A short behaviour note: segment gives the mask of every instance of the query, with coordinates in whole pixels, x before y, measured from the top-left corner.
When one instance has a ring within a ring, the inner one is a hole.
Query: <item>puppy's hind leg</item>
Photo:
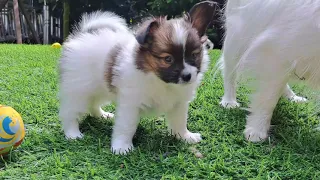
[[[100,98],[93,98],[91,101],[89,109],[90,114],[94,117],[99,118],[106,118],[104,119],[114,118],[114,114],[112,113],[106,112],[100,107],[106,102],[102,102],[98,100]]]
[[[76,101],[75,102],[74,98],[69,98],[65,97],[61,99],[60,104],[60,108],[59,115],[62,125],[64,133],[67,139],[73,139],[82,138],[83,136],[84,135],[80,132],[79,125],[79,119],[86,111],[86,103],[78,100]]]
[[[288,84],[287,84],[284,90],[283,97],[287,98],[288,99],[293,102],[307,102],[307,99],[303,97],[297,96],[293,91]]]
[[[226,25],[226,36],[224,42],[223,49],[223,53],[220,60],[222,64],[223,75],[224,85],[224,94],[220,103],[223,107],[228,108],[235,108],[240,106],[236,99],[236,82],[237,72],[236,68],[239,62],[240,58],[244,51],[248,42],[245,40],[239,40],[239,38],[246,34],[244,29],[242,26],[242,20],[239,18],[232,17],[234,18],[227,18]]]
[[[268,137],[268,133],[270,126],[271,120],[273,113],[273,111],[285,87],[281,81],[270,81],[268,82],[260,80],[257,83],[257,91],[253,94],[252,99],[250,105],[250,110],[251,114],[247,118],[247,122],[246,127],[244,133],[247,140],[254,142],[262,141]]]
[[[251,98],[251,101],[249,107],[250,115],[248,115],[246,127],[244,133],[247,140],[254,142],[265,140],[268,136],[268,132],[270,128],[272,115],[278,101],[283,93],[288,81],[289,77],[286,72],[287,68],[286,63],[282,63],[278,58],[282,56],[278,52],[279,47],[275,46],[273,37],[267,36],[270,34],[263,34],[252,43],[250,48],[249,48],[244,56],[246,59],[246,66],[252,70],[252,75],[254,75],[255,86],[254,93]],[[275,62],[277,63],[275,66]]]
[[[239,107],[239,104],[236,99],[236,87],[235,76],[236,76],[233,70],[235,67],[236,62],[232,61],[232,59],[226,59],[225,54],[225,52],[221,57],[221,61],[223,61],[223,71],[224,89],[224,95],[221,100],[220,105],[226,108],[234,108]]]
[[[100,106],[94,106],[96,107],[91,107],[90,114],[94,117],[99,118],[103,117],[101,118],[109,119],[114,118],[114,114],[109,112],[105,112]]]

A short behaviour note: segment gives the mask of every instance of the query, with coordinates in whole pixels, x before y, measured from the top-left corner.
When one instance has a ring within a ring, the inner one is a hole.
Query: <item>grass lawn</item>
[[[197,99],[190,104],[189,119],[189,130],[201,133],[204,139],[200,144],[192,145],[204,156],[200,159],[189,149],[191,146],[168,136],[164,120],[160,118],[142,119],[134,139],[135,151],[126,156],[118,156],[110,153],[110,139],[113,122],[109,122],[101,119],[86,118],[82,124],[82,130],[86,136],[83,140],[73,141],[65,141],[57,115],[59,104],[57,97],[58,87],[57,61],[61,51],[47,46],[13,45],[0,45],[0,104],[4,104],[14,107],[23,117],[27,130],[27,134],[23,144],[8,157],[0,159],[0,179],[10,179],[14,180],[27,179],[159,179],[301,179],[320,179],[320,133],[313,132],[313,128],[319,121],[316,105],[314,101],[304,104],[297,104],[281,99],[274,113],[272,122],[275,126],[268,142],[255,144],[246,142],[243,136],[246,112],[242,109],[226,110],[219,106],[220,99],[223,94],[223,86],[220,74],[214,81],[212,78],[213,72],[209,70],[202,85],[198,90]],[[244,108],[248,105],[247,89],[240,87],[238,98]],[[312,98],[313,93],[300,86],[292,86],[297,93]],[[210,51],[212,61],[211,65],[212,69],[221,51]],[[106,107],[107,110],[114,111],[114,107]]]

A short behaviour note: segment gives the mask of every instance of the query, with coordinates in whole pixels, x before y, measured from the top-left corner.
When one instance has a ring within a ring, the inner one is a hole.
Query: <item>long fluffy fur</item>
[[[222,66],[224,78],[224,85],[225,93],[222,99],[221,104],[226,107],[235,107],[239,106],[236,100],[236,86],[235,82],[237,78],[254,79],[254,92],[251,97],[250,109],[251,113],[247,118],[247,123],[245,133],[246,138],[252,141],[259,141],[267,138],[267,134],[270,127],[270,122],[274,108],[282,95],[296,102],[303,102],[307,99],[295,95],[287,83],[291,79],[305,80],[312,87],[318,88],[320,84],[320,53],[319,49],[320,45],[320,0],[298,0],[290,2],[283,0],[266,0],[262,1],[254,0],[229,0],[225,9],[226,31],[223,53],[219,62]]]
[[[80,32],[88,32],[94,30],[100,30],[106,28],[117,31],[122,31],[126,32],[128,29],[127,30],[127,25],[124,19],[111,12],[108,12],[96,11],[89,14],[85,13],[82,15],[80,23],[78,24],[78,28]]]

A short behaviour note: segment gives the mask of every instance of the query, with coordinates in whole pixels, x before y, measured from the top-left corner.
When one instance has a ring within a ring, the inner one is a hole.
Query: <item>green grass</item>
[[[194,102],[190,105],[188,129],[201,133],[204,139],[201,143],[193,146],[202,153],[203,158],[197,158],[194,153],[189,150],[190,145],[181,142],[168,135],[162,118],[142,119],[134,139],[135,151],[126,156],[118,156],[110,153],[110,138],[113,123],[99,119],[87,118],[81,125],[86,137],[82,140],[74,141],[65,140],[57,117],[59,104],[57,97],[58,87],[57,61],[61,52],[48,46],[12,45],[0,45],[0,104],[4,104],[14,107],[23,117],[27,131],[26,137],[22,145],[7,158],[0,159],[0,179],[51,179],[214,179],[320,179],[320,134],[312,130],[319,121],[317,110],[313,101],[305,104],[297,104],[281,99],[274,113],[272,122],[275,126],[270,139],[263,143],[254,144],[246,142],[243,136],[246,112],[240,109],[226,110],[219,106],[220,99],[223,94],[223,86],[220,74],[214,81],[212,77],[212,71],[209,70]],[[244,108],[248,105],[247,89],[240,87],[238,98]],[[300,86],[293,86],[297,93],[312,97],[313,93]],[[212,59],[211,70],[221,51],[212,51],[210,54]],[[113,112],[115,107],[105,107]]]

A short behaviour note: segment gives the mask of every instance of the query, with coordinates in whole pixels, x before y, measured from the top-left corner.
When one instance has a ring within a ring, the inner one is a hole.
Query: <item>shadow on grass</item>
[[[183,142],[178,140],[168,132],[165,123],[163,119],[159,119],[141,118],[141,119],[136,132],[133,138],[133,143],[136,151],[138,151],[144,154],[153,153],[164,152],[170,154],[174,152],[178,152],[178,149],[182,148],[186,144]],[[111,145],[111,139],[113,127],[113,123],[114,119],[110,119],[108,120],[100,118],[99,119],[87,116],[81,124],[80,127],[81,130],[85,135],[86,142],[90,143],[91,145],[100,144],[104,148],[110,151]]]

